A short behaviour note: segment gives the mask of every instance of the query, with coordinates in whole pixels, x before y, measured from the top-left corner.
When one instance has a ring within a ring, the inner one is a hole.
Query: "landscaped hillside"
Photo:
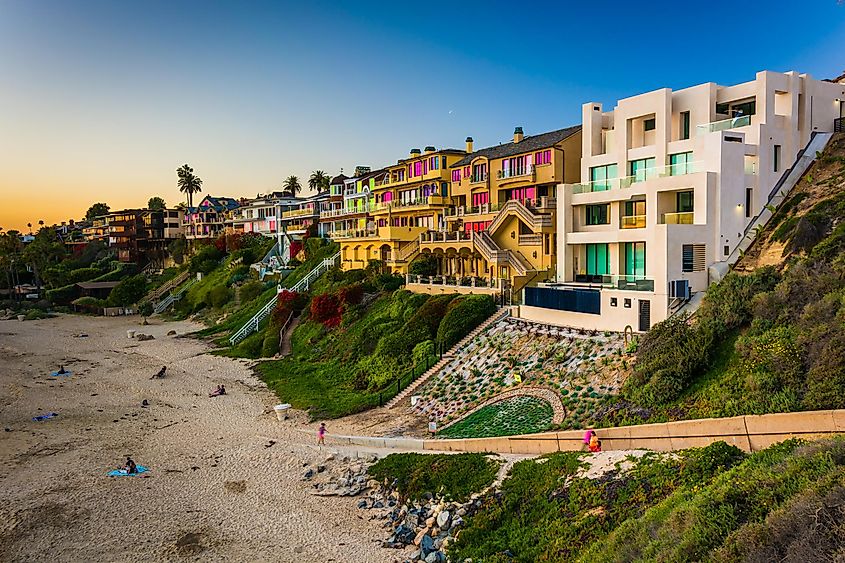
[[[302,323],[292,332],[292,353],[283,359],[262,363],[259,369],[268,386],[275,391],[282,401],[291,403],[296,408],[308,409],[313,417],[336,417],[361,411],[385,402],[397,392],[397,384],[404,388],[413,379],[434,363],[436,345],[451,346],[493,313],[496,307],[487,296],[427,296],[396,289],[402,279],[381,273],[380,265],[376,263],[366,270],[341,271],[331,269],[312,289],[310,302],[298,305],[304,309]]]

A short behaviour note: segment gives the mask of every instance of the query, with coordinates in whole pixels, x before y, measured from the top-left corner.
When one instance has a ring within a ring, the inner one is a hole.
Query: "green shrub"
[[[224,285],[217,285],[209,290],[206,298],[208,304],[218,309],[221,308],[231,300],[231,292],[229,288]]]
[[[279,329],[271,325],[265,329],[261,352],[261,357],[272,357],[279,353],[280,345],[280,334]]]
[[[470,295],[452,301],[438,328],[437,335],[437,340],[448,348],[454,345],[496,311],[495,303],[491,297],[484,295]]]
[[[436,275],[439,267],[437,258],[433,255],[429,253],[421,254],[409,265],[409,273],[413,275],[430,276]]]
[[[27,311],[25,315],[25,320],[36,320],[49,318],[49,314],[46,312],[39,309],[34,308]]]
[[[108,306],[112,307],[116,306],[121,307],[129,306],[137,302],[145,296],[147,283],[146,276],[142,274],[137,274],[124,279],[116,286],[112,290],[107,299]]]
[[[71,284],[59,288],[48,290],[46,292],[46,297],[54,303],[63,305],[71,302],[78,297],[82,290],[76,284]]]
[[[245,303],[253,300],[264,292],[264,284],[258,280],[253,280],[242,285],[239,289],[239,293],[241,302]]]
[[[415,500],[420,499],[427,493],[434,495],[441,494],[447,498],[460,502],[467,500],[473,492],[479,492],[493,482],[500,464],[480,453],[463,453],[451,455],[435,454],[401,453],[388,455],[369,467],[368,472],[373,479],[391,484],[395,479],[398,492],[402,501],[409,499]]]

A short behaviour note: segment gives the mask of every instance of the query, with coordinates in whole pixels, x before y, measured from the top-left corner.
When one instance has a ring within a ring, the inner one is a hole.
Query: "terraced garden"
[[[457,419],[480,403],[519,385],[539,385],[553,388],[560,394],[568,414],[563,427],[578,428],[597,402],[608,395],[616,395],[630,372],[631,357],[626,353],[623,335],[616,333],[600,333],[534,324],[511,318],[499,322],[473,340],[420,391],[420,399],[414,408],[420,415],[433,418],[442,425]],[[485,409],[471,415],[476,420]],[[492,418],[492,410],[484,415]]]
[[[471,438],[515,435],[540,432],[548,429],[552,422],[553,411],[549,403],[539,398],[527,396],[521,396],[505,400],[482,408],[439,432],[439,437],[450,438]]]

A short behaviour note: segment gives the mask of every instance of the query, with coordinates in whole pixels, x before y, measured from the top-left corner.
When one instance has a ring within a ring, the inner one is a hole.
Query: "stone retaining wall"
[[[704,446],[717,441],[724,441],[746,451],[758,451],[783,440],[794,437],[811,439],[845,432],[845,410],[836,410],[741,416],[728,418],[694,420],[600,429],[596,430],[604,450],[647,449],[658,451],[670,451]],[[561,451],[577,451],[581,449],[584,430],[577,430],[504,437],[469,439],[410,439],[328,435],[332,442],[360,446],[418,451],[424,450],[540,454]]]

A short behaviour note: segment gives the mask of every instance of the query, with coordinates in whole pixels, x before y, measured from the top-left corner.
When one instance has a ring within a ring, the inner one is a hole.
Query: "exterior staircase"
[[[420,247],[420,243],[419,239],[415,239],[406,245],[398,251],[395,262],[405,263],[409,263],[416,257],[419,252]]]
[[[457,343],[432,367],[409,384],[406,388],[386,403],[385,408],[390,409],[395,407],[407,398],[423,385],[434,375],[440,372],[448,363],[454,359],[456,352],[493,324],[507,317],[510,313],[509,308],[502,308],[497,311]]]
[[[175,293],[171,293],[161,301],[154,305],[154,314],[159,314],[165,311],[176,302],[181,300],[187,290],[196,283],[196,279],[190,281],[178,289]]]
[[[340,258],[340,251],[334,255],[325,259],[321,262],[310,272],[293,286],[289,288],[284,288],[279,285],[277,289],[277,294],[237,331],[229,339],[229,343],[234,346],[253,333],[258,331],[260,325],[272,312],[277,302],[278,294],[285,290],[296,292],[303,292],[308,291],[310,285],[324,273],[337,264]]]
[[[554,225],[552,215],[547,213],[536,213],[532,211],[521,202],[517,200],[508,200],[500,210],[488,228],[488,232],[495,232],[504,222],[510,216],[515,215],[535,232],[549,231]]]
[[[170,280],[150,292],[139,301],[139,305],[145,302],[154,302],[158,300],[172,289],[180,285],[188,279],[191,274],[187,270]]]

